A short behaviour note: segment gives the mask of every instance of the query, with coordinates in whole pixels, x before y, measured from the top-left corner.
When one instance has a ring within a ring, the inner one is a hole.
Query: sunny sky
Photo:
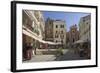
[[[60,19],[61,20],[65,20],[66,22],[67,31],[69,31],[70,26],[72,26],[74,24],[78,25],[81,17],[85,16],[90,14],[91,13],[86,13],[72,12],[59,12],[47,11],[43,11],[43,14],[45,21],[48,17],[55,20]]]

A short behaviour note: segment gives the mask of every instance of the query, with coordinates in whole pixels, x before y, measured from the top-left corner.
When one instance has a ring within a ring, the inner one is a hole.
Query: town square
[[[61,61],[78,60],[84,60],[91,59],[91,15],[90,13],[72,12],[63,12],[49,11],[31,10],[23,10],[22,13],[22,57],[23,63],[41,62],[56,61]]]

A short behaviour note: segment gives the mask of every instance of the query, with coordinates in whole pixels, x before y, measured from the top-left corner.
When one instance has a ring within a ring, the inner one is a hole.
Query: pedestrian
[[[79,49],[80,57],[82,57],[84,56],[84,50],[83,46],[80,46],[80,51]]]
[[[28,43],[27,46],[27,60],[30,60],[32,57],[32,48],[31,43]]]
[[[27,43],[23,44],[23,60],[26,60],[27,56],[27,52],[26,54],[27,50],[27,44],[25,44]]]

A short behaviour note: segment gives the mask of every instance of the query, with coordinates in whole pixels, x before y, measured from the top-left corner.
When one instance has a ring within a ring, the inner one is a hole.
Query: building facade
[[[61,44],[65,46],[66,44],[66,22],[61,20],[54,20],[53,23],[53,38],[55,43],[57,43]]]
[[[66,48],[70,47],[69,46],[69,32],[67,30],[66,35]]]
[[[76,23],[74,26],[73,24],[70,28],[69,32],[67,32],[67,41],[66,39],[67,43],[67,44],[71,45],[72,44],[76,41],[79,40],[79,33]]]
[[[45,39],[46,41],[50,41],[58,44],[61,45],[65,46],[66,44],[66,25],[65,21],[59,20],[55,20],[48,18],[47,19],[45,23]]]
[[[80,40],[89,41],[90,41],[91,37],[91,28],[90,30],[91,26],[91,15],[86,15],[88,16],[85,16],[80,19],[79,28],[79,34]]]
[[[45,40],[48,41],[52,41],[53,43],[53,20],[49,18],[48,17],[45,23]]]
[[[44,29],[45,25],[44,20],[42,13],[43,12],[37,11],[27,10],[23,10],[23,31],[25,28],[34,34],[34,36],[38,37],[39,39],[43,39],[45,35],[44,31],[45,33],[45,27]]]
[[[88,16],[81,17],[79,24],[79,35],[80,41],[81,39],[84,43],[83,42],[82,47],[84,50],[85,55],[83,56],[89,59],[91,58],[91,15],[86,15]]]
[[[42,40],[43,39],[45,35],[44,36],[45,32],[44,34],[45,30],[44,26],[45,28],[44,19],[42,14],[43,13],[39,11],[27,10],[23,10],[22,13],[22,34],[23,40],[22,38],[23,48],[23,52],[24,50],[23,54],[23,58],[25,54],[24,52],[25,52],[30,48],[26,48],[32,46],[36,46],[36,42],[38,41],[38,43],[40,38]],[[35,47],[32,47],[32,48],[34,52]]]

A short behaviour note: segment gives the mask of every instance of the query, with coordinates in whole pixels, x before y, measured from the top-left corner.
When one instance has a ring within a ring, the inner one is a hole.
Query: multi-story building
[[[23,41],[22,39],[23,43],[23,50],[27,49],[27,44],[33,44],[31,45],[35,44],[36,46],[36,42],[38,39],[38,42],[40,38],[42,40],[43,39],[45,35],[44,36],[45,32],[44,34],[45,30],[44,26],[45,27],[44,23],[44,19],[42,13],[43,12],[31,10],[23,10],[22,15],[22,21],[23,19],[22,24],[22,33]]]
[[[60,44],[64,46],[66,45],[66,25],[65,21],[59,20],[53,20],[49,18],[47,18],[45,25],[45,40],[48,41],[54,42],[60,45]]]
[[[61,20],[54,20],[53,23],[53,38],[55,43],[57,43],[61,44],[65,46],[66,44],[66,22]]]
[[[67,32],[67,42],[69,45],[74,43],[75,41],[79,40],[79,33],[76,23],[74,26],[73,24],[70,28],[69,32]]]
[[[43,32],[45,32],[45,28],[43,27],[45,27],[44,23],[44,19],[42,15],[42,12],[38,11],[27,10],[23,10],[23,30],[26,29],[33,33],[34,35],[35,36],[40,39],[43,39],[45,33]],[[24,32],[23,31],[23,33],[24,33]]]
[[[39,36],[42,37],[43,40],[45,37],[45,23],[43,15],[41,11],[34,11],[34,16],[36,17],[38,24],[37,22],[37,27],[34,27],[36,30],[37,28],[40,34]]]
[[[53,20],[49,18],[48,17],[45,23],[45,40],[48,41],[53,41]]]
[[[69,47],[69,32],[67,30],[66,35],[66,47]]]
[[[86,41],[90,41],[91,37],[91,28],[90,30],[91,26],[91,15],[86,15],[88,16],[85,16],[80,19],[79,26],[79,34],[80,40]]]
[[[83,47],[85,55],[83,56],[89,59],[91,58],[91,15],[86,15],[88,16],[81,17],[79,24],[79,36],[80,40],[82,40],[84,42],[82,47]]]

